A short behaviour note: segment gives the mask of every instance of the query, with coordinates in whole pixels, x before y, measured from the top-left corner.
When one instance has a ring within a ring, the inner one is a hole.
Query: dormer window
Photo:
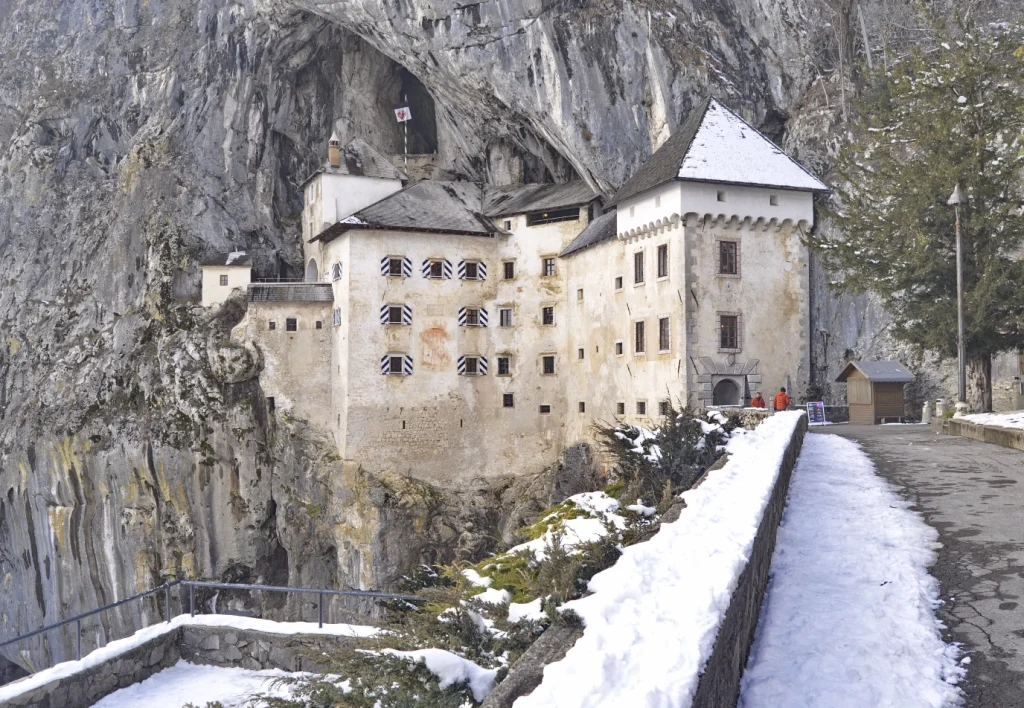
[[[570,208],[530,213],[526,215],[526,220],[527,226],[536,226],[545,224],[580,220],[580,210],[578,206]]]

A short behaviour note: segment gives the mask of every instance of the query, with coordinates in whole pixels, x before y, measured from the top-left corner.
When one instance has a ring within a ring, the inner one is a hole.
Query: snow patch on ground
[[[219,702],[226,708],[237,708],[267,705],[262,701],[252,702],[257,695],[286,699],[291,697],[290,687],[273,683],[278,678],[297,675],[278,670],[265,670],[259,671],[191,664],[180,660],[176,665],[161,671],[143,681],[110,694],[95,704],[94,708],[137,708],[142,705],[151,708],[179,708],[187,703],[205,707],[209,702]]]
[[[381,653],[405,659],[414,663],[423,662],[428,670],[439,678],[439,688],[444,689],[452,685],[468,682],[470,688],[476,701],[483,701],[494,687],[498,670],[486,669],[469,660],[447,651],[435,648],[429,648],[412,651],[401,651],[389,649],[382,650]]]
[[[959,704],[960,694],[954,684],[965,674],[957,664],[958,649],[943,642],[934,610],[939,604],[938,582],[926,571],[933,562],[938,537],[880,476],[857,444],[834,435],[808,434],[794,474],[772,564],[771,579],[742,685],[741,708],[860,708],[864,706],[922,707],[933,708]]]
[[[976,424],[993,426],[1016,429],[1024,429],[1024,411],[1017,411],[1008,413],[990,413],[972,414],[964,416],[960,419]]]
[[[502,590],[494,588],[489,588],[480,593],[470,598],[491,605],[501,605],[509,602],[511,598],[510,592],[506,590]]]
[[[523,553],[531,554],[538,562],[547,558],[547,549],[554,544],[556,535],[561,534],[561,547],[571,551],[578,546],[599,540],[607,535],[609,523],[619,530],[626,528],[626,519],[617,513],[620,502],[602,491],[581,493],[570,497],[566,500],[592,516],[564,519],[553,525],[538,538],[512,547],[507,553],[509,555]]]
[[[562,606],[578,613],[587,624],[583,635],[563,660],[546,666],[542,683],[533,693],[517,700],[514,708],[602,708],[682,706],[690,705],[700,673],[711,653],[717,632],[747,559],[792,434],[804,414],[795,411],[776,414],[752,431],[732,438],[728,443],[729,461],[696,488],[682,494],[688,507],[676,522],[664,525],[652,539],[626,548],[614,566],[596,575],[587,586],[593,594]]]
[[[472,585],[486,588],[490,586],[492,582],[491,578],[480,575],[476,570],[468,568],[462,571],[463,574]]]
[[[542,610],[542,604],[543,598],[537,598],[527,603],[510,603],[507,621],[513,623],[523,620],[538,621],[542,620],[545,616]]]
[[[298,622],[276,622],[268,620],[227,615],[179,615],[170,621],[149,626],[128,637],[110,642],[86,655],[80,660],[63,662],[15,682],[0,687],[0,701],[7,700],[56,680],[67,677],[110,660],[153,639],[185,625],[214,626],[279,634],[313,634],[358,637],[372,637],[382,632],[377,627],[343,624],[325,624],[321,629],[316,623]]]

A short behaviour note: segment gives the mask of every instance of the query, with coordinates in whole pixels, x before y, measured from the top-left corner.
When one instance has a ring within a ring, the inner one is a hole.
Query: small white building
[[[216,254],[201,262],[202,278],[202,306],[207,307],[222,303],[228,298],[232,291],[238,289],[244,291],[251,282],[252,260],[250,255],[244,251],[236,251],[226,253]]]
[[[694,405],[742,405],[757,388],[766,395],[784,385],[799,399],[809,374],[807,252],[801,237],[814,223],[813,196],[825,186],[732,112],[714,100],[705,102],[624,186],[603,211],[600,197],[583,182],[496,188],[467,182],[423,181],[411,185],[393,165],[360,140],[342,148],[332,135],[328,164],[304,183],[303,243],[307,285],[256,283],[249,288],[250,309],[234,335],[258,343],[266,361],[260,384],[278,409],[306,419],[334,435],[341,457],[374,472],[392,471],[452,487],[471,477],[538,471],[555,462],[568,445],[590,439],[593,421],[658,419],[672,401]]]

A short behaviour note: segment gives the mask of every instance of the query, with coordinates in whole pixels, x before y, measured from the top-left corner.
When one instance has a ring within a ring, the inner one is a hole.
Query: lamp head
[[[967,203],[967,199],[962,190],[959,183],[957,183],[953,193],[946,204],[953,206],[965,204]]]

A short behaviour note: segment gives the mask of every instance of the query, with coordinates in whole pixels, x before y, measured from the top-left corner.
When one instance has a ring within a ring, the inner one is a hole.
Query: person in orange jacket
[[[755,392],[754,396],[751,401],[750,407],[763,409],[766,408],[766,401],[759,392]]]
[[[791,398],[787,395],[785,387],[781,387],[779,391],[774,398],[773,404],[776,411],[786,410],[789,406],[791,402]]]

